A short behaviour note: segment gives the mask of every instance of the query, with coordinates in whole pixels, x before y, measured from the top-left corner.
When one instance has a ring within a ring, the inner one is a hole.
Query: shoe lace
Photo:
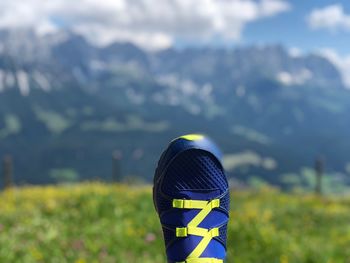
[[[174,199],[172,203],[173,208],[182,209],[200,209],[199,213],[190,221],[186,227],[176,227],[176,237],[186,237],[189,235],[193,235],[202,237],[202,239],[197,246],[189,255],[186,260],[178,263],[223,263],[223,260],[214,258],[200,258],[201,255],[205,250],[213,238],[219,236],[219,228],[215,228],[209,229],[199,227],[200,223],[206,218],[213,209],[220,207],[220,199],[214,199],[210,201],[196,200]]]

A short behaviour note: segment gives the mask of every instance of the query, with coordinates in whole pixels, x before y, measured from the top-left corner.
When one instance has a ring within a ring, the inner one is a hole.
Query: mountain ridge
[[[80,180],[98,177],[111,178],[111,154],[115,151],[122,153],[122,174],[135,175],[150,180],[157,159],[163,146],[173,137],[190,132],[204,132],[212,136],[222,147],[227,156],[230,177],[245,181],[257,175],[274,184],[284,185],[283,174],[299,174],[304,167],[313,165],[314,158],[321,154],[327,157],[329,173],[341,174],[342,181],[347,182],[350,148],[350,144],[346,138],[350,128],[350,93],[342,83],[341,75],[330,61],[318,55],[292,56],[283,46],[249,47],[230,49],[191,48],[180,50],[170,49],[157,52],[146,52],[129,43],[115,43],[106,47],[94,47],[82,37],[69,33],[48,37],[37,37],[22,32],[16,40],[16,35],[6,40],[6,33],[0,33],[1,52],[0,59],[0,156],[9,153],[16,159],[17,182],[38,183],[54,182],[52,175],[57,170],[73,170]],[[21,44],[33,46],[21,49],[18,43],[9,51],[3,47],[23,38],[27,39]]]

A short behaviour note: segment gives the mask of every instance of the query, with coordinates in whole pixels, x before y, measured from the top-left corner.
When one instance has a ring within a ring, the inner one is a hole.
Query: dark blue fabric
[[[215,227],[219,227],[220,236],[212,239],[205,251],[202,253],[201,257],[206,257],[224,259],[226,252],[226,227],[229,215],[229,204],[228,183],[220,161],[222,156],[218,148],[212,141],[207,138],[195,141],[190,141],[180,138],[172,142],[164,152],[161,157],[157,167],[154,179],[154,201],[156,209],[159,215],[163,230],[168,259],[169,262],[173,262],[184,261],[191,252],[196,248],[202,237],[194,236],[190,235],[182,238],[176,237],[175,233],[176,227],[184,227],[199,213],[200,209],[180,209],[172,208],[172,199],[178,199],[205,200],[220,199],[220,207],[213,210],[203,221],[199,226],[204,228],[211,229]]]

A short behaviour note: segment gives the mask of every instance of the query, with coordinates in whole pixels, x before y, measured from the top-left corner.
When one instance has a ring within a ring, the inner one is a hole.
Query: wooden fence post
[[[322,179],[324,171],[325,162],[323,158],[320,157],[316,159],[315,164],[316,183],[315,186],[315,193],[320,195],[321,193],[322,195]]]
[[[114,151],[112,155],[112,181],[115,182],[119,182],[122,180],[121,169],[121,163],[122,153],[119,151]]]
[[[5,189],[13,186],[13,161],[11,156],[10,155],[6,155],[3,159],[3,169],[4,183],[4,187]]]

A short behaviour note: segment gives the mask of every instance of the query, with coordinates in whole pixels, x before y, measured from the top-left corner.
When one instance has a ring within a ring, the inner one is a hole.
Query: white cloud
[[[260,5],[261,11],[262,14],[266,16],[272,16],[282,12],[290,10],[291,7],[290,6],[287,2],[278,0],[263,0]]]
[[[346,14],[342,5],[338,4],[331,5],[320,9],[316,9],[312,11],[308,17],[308,23],[312,29],[327,29],[331,31],[335,31],[340,29],[345,30],[350,30],[350,14]]]
[[[295,73],[291,73],[284,71],[277,74],[277,80],[281,82],[283,84],[287,86],[296,85],[301,85],[305,83],[312,78],[312,72],[309,70],[305,68],[299,72]]]
[[[330,60],[338,69],[342,75],[344,85],[348,88],[350,88],[350,55],[346,56],[342,56],[338,54],[335,50],[327,48],[325,49],[321,49],[319,52],[320,54]]]
[[[83,34],[96,43],[103,44],[116,40],[132,41],[137,44],[151,48],[161,48],[170,46],[177,39],[204,41],[210,41],[213,37],[218,36],[228,41],[239,40],[242,30],[247,23],[266,17],[273,16],[290,9],[289,3],[284,0],[197,0],[164,0],[160,1],[152,0],[81,0],[77,1],[65,0],[52,0],[48,1],[36,0],[0,0],[0,28],[33,27],[39,34],[50,32],[62,26]]]
[[[303,56],[303,52],[300,48],[296,47],[293,47],[289,48],[288,52],[291,57],[294,58],[298,58]]]

